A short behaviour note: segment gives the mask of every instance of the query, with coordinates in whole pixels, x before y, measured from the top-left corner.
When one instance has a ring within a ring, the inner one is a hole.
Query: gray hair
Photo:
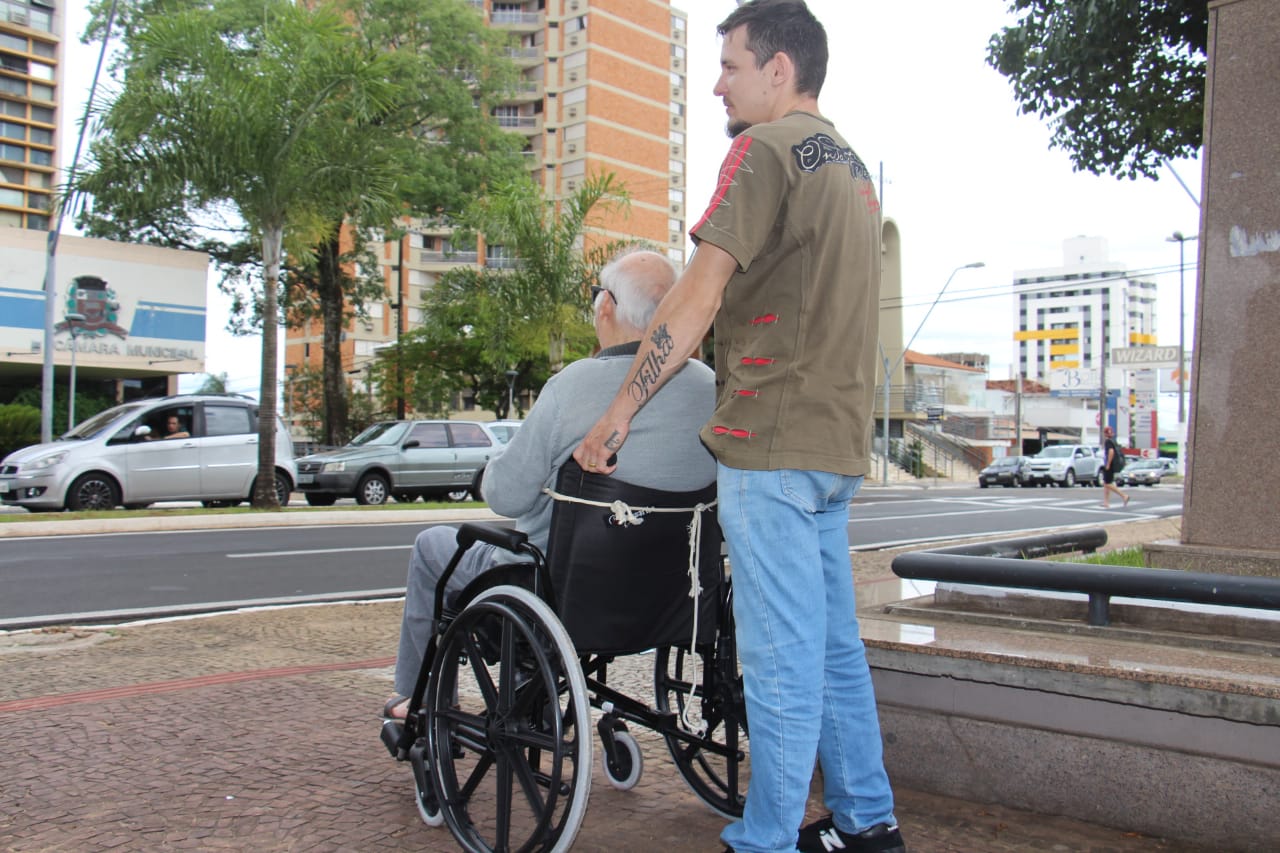
[[[659,304],[674,284],[677,276],[676,268],[666,255],[643,246],[637,246],[619,252],[599,272],[600,285],[612,294],[616,302],[616,318],[621,322],[634,328],[638,334],[647,329]],[[599,298],[608,298],[602,293]]]

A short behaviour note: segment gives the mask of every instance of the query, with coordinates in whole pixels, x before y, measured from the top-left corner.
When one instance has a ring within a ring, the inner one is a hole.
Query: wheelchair
[[[741,817],[749,778],[748,727],[734,641],[731,582],[726,573],[714,508],[715,486],[693,493],[663,492],[584,472],[571,459],[558,471],[550,537],[545,557],[521,532],[486,524],[464,524],[457,533],[458,548],[435,590],[435,626],[404,721],[385,720],[380,737],[392,756],[411,765],[419,814],[431,827],[445,824],[466,851],[565,851],[571,847],[586,813],[598,736],[608,782],[622,791],[636,786],[642,771],[642,751],[627,725],[645,727],[661,736],[680,776],[707,806],[728,818]],[[464,552],[476,542],[487,542],[520,555],[522,560],[488,569],[449,602],[445,587]],[[653,703],[632,697],[608,684],[608,668],[619,656],[653,652]]]

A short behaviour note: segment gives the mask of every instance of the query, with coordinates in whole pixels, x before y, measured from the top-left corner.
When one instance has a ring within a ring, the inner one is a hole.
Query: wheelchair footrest
[[[403,722],[396,720],[388,719],[383,722],[380,734],[381,740],[393,758],[402,761],[407,758],[400,747],[400,743],[404,730]]]

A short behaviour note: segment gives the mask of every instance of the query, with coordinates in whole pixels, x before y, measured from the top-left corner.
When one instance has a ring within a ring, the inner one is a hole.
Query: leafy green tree
[[[471,390],[480,406],[510,417],[508,401],[512,389],[506,371],[515,370],[514,391],[541,387],[548,375],[564,363],[589,354],[595,342],[590,320],[588,293],[598,270],[623,243],[609,241],[584,250],[585,235],[596,217],[627,205],[627,195],[611,174],[588,179],[573,195],[558,202],[546,199],[528,180],[503,185],[478,201],[462,218],[471,230],[484,233],[489,248],[503,247],[503,256],[481,268],[458,268],[443,275],[428,297],[424,327],[408,336],[402,344],[405,362],[414,366],[407,392],[421,412],[445,412],[455,393]]]
[[[629,206],[629,195],[612,173],[590,176],[577,191],[559,201],[546,198],[540,190],[527,180],[506,184],[479,200],[466,217],[467,224],[484,234],[487,245],[505,247],[513,263],[499,274],[505,284],[505,299],[516,316],[545,330],[548,361],[553,372],[559,370],[564,360],[564,348],[570,327],[584,318],[586,296],[599,268],[624,242],[607,241],[584,250],[584,238],[595,217]]]
[[[356,36],[370,51],[388,52],[400,90],[396,109],[367,131],[367,144],[387,147],[397,164],[403,208],[394,217],[374,216],[360,204],[361,195],[332,198],[330,236],[317,247],[314,264],[295,273],[302,292],[292,304],[291,318],[320,317],[322,325],[324,443],[337,444],[354,433],[346,424],[348,399],[340,347],[343,330],[353,310],[360,313],[366,302],[384,297],[380,265],[366,253],[370,242],[384,237],[399,241],[406,218],[439,219],[442,212],[460,210],[490,182],[510,179],[526,170],[519,149],[526,143],[523,136],[504,132],[479,104],[491,103],[515,83],[514,68],[500,53],[509,36],[484,26],[481,14],[462,0],[333,0],[353,24]],[[343,250],[343,224],[354,237],[351,250]],[[366,269],[377,277],[356,278],[351,269]],[[394,277],[402,267],[396,247]]]
[[[283,256],[284,280],[278,296],[290,325],[318,317],[322,330],[323,393],[320,420],[324,444],[340,444],[353,433],[347,422],[349,399],[340,346],[346,323],[385,295],[382,268],[370,248],[371,241],[397,238],[407,217],[434,219],[464,206],[488,182],[523,172],[522,136],[502,132],[483,107],[515,80],[514,69],[500,54],[508,34],[484,27],[482,17],[465,0],[326,0],[313,6],[328,8],[350,24],[346,33],[367,58],[377,57],[385,85],[378,114],[349,127],[348,144],[359,147],[359,160],[384,160],[388,169],[351,172],[343,193],[335,185],[314,212],[314,245]],[[222,207],[192,207],[181,187],[148,187],[145,193],[129,181],[99,186],[93,207],[80,211],[79,224],[93,236],[208,251],[223,274],[219,287],[234,296],[231,330],[248,334],[263,324],[261,241],[246,239],[243,222]],[[255,26],[254,4],[225,0],[123,0],[115,29],[125,41],[124,56],[134,55],[151,19],[197,9],[216,19],[227,36]],[[103,37],[107,3],[97,3],[89,35]],[[389,186],[394,187],[397,204],[368,204]],[[128,61],[115,68],[122,81],[135,70]]]
[[[100,115],[101,132],[78,188],[89,194],[142,197],[153,192],[187,210],[231,214],[246,224],[259,243],[263,267],[262,299],[263,335],[259,428],[259,466],[252,504],[257,507],[275,507],[274,476],[277,353],[280,273],[287,238],[291,252],[303,255],[322,238],[331,220],[325,215],[331,199],[359,193],[368,209],[397,207],[396,175],[384,150],[363,146],[362,130],[381,121],[393,106],[393,67],[386,52],[373,52],[352,37],[351,27],[339,12],[327,6],[310,7],[285,0],[222,0],[134,21],[122,91]]]
[[[1206,0],[1008,0],[1010,12],[1018,16],[1018,23],[992,36],[986,62],[1009,79],[1022,110],[1048,120],[1053,130],[1050,145],[1066,150],[1077,170],[1120,177],[1155,177],[1163,160],[1196,155],[1202,141],[1208,17]]]
[[[217,374],[212,374],[206,373],[204,380],[195,393],[200,394],[227,394],[229,378],[227,372]]]

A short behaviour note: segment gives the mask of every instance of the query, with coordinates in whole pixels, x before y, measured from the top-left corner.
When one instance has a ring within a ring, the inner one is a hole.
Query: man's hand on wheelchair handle
[[[617,468],[617,453],[624,443],[629,432],[629,421],[613,422],[606,413],[587,434],[573,453],[573,457],[584,470],[590,473],[610,474]]]

